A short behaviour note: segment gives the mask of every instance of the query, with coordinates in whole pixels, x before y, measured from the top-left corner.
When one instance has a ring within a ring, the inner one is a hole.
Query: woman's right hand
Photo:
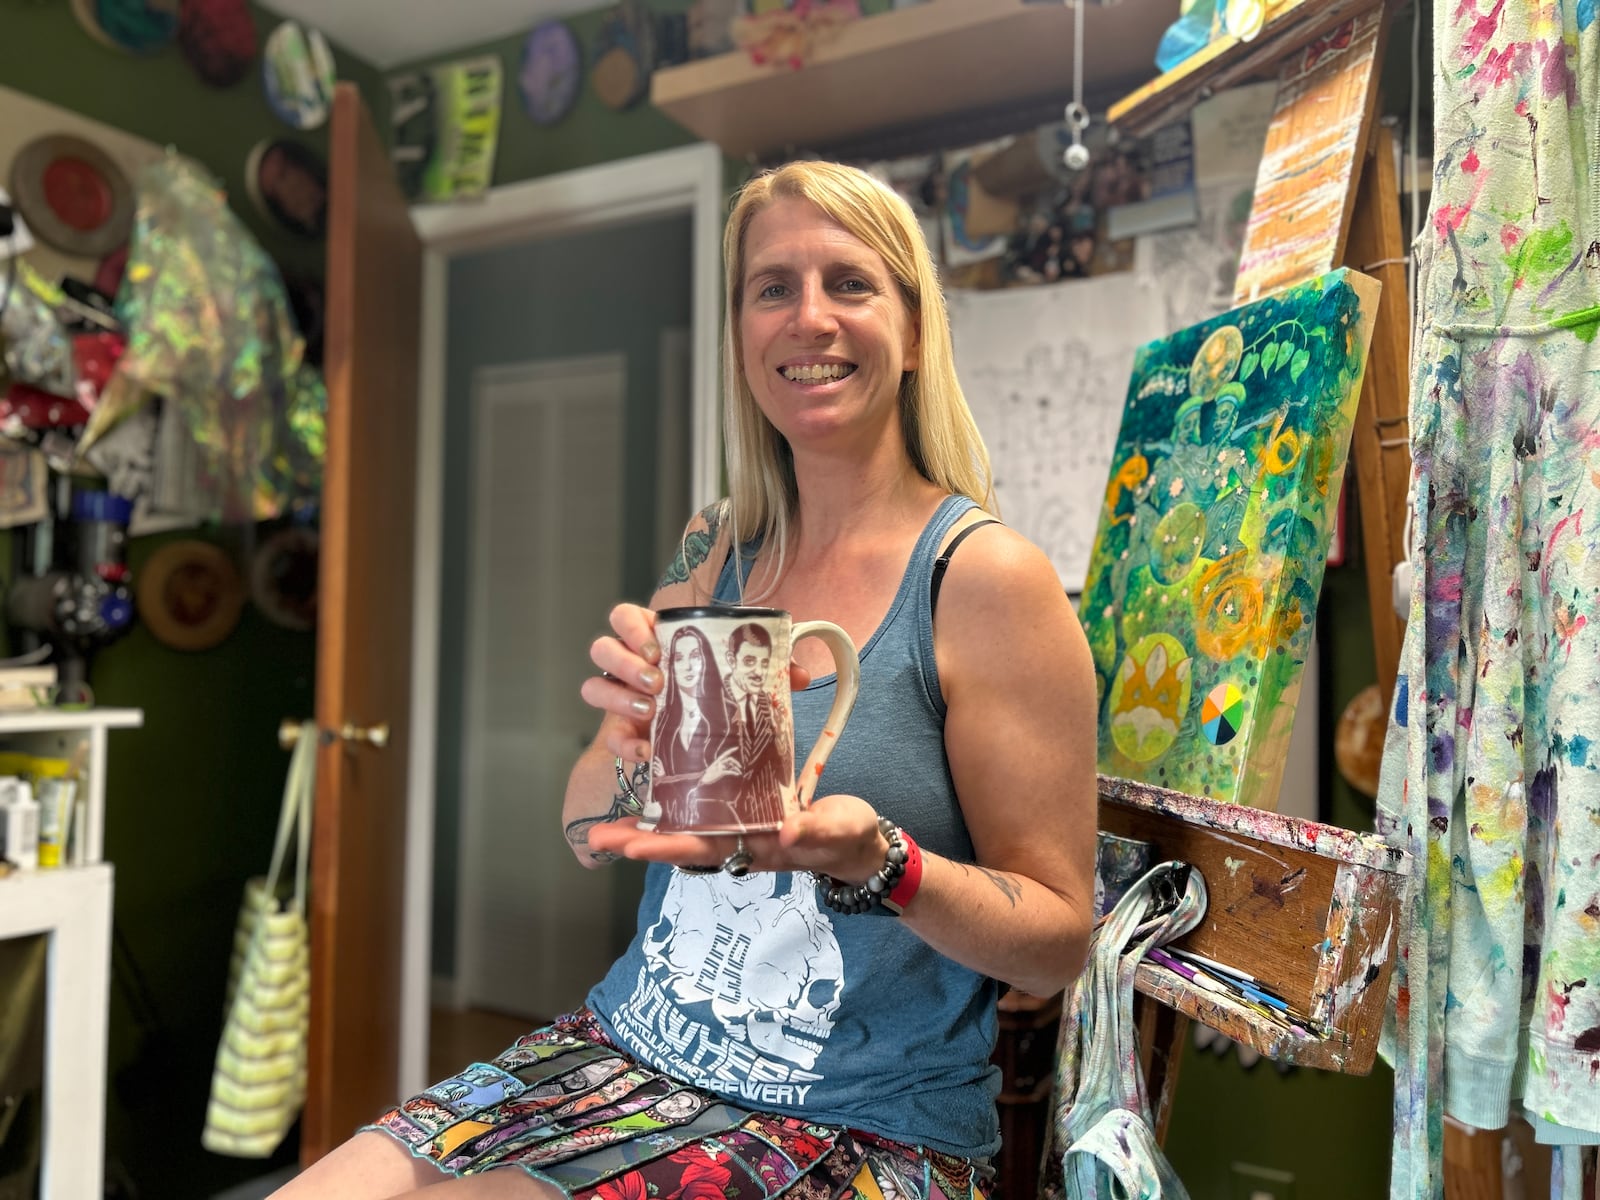
[[[661,652],[655,636],[655,612],[634,604],[618,604],[610,613],[610,624],[614,634],[597,638],[591,646],[590,658],[601,674],[584,680],[580,691],[585,702],[609,715],[603,726],[607,748],[617,757],[630,762],[647,763],[651,760],[650,730],[656,698],[665,683],[659,665]]]

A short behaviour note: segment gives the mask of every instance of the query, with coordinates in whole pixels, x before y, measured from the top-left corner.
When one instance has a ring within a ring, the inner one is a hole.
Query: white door
[[[579,698],[580,681],[592,670],[587,651],[605,614],[621,593],[623,480],[619,470],[626,379],[623,355],[605,355],[484,368],[474,374],[473,541],[467,593],[468,620],[462,780],[458,996],[467,1006],[544,1019],[575,1008],[614,959],[611,873],[581,868],[559,834],[562,797],[572,762],[594,732],[595,714]]]

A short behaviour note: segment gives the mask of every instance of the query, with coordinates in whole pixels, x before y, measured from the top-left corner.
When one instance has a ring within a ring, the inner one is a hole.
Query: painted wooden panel
[[[1385,15],[1377,8],[1348,21],[1299,52],[1281,75],[1276,111],[1269,128],[1234,291],[1236,304],[1321,276],[1341,262],[1377,92],[1377,66],[1381,59]]]

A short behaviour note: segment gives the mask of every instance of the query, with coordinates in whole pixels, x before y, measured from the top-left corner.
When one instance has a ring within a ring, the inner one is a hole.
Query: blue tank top
[[[996,1107],[1000,1071],[990,1063],[997,1032],[997,983],[941,955],[882,909],[863,915],[837,915],[821,905],[809,874],[690,875],[656,863],[648,869],[636,938],[587,1001],[615,1041],[651,1066],[744,1106],[868,1132],[970,1158],[989,1158],[999,1147]],[[902,581],[881,626],[860,650],[861,680],[857,702],[816,793],[859,794],[934,853],[961,862],[974,861],[973,847],[955,795],[942,739],[945,712],[934,659],[929,582],[939,545],[954,522],[975,505],[965,496],[944,500],[917,541]],[[830,674],[793,696],[797,762],[803,762],[824,723],[836,686]],[[717,584],[715,602],[738,603],[739,587],[730,563]]]

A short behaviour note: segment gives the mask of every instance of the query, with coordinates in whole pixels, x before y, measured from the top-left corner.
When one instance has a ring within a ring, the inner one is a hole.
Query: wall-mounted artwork
[[[1379,285],[1365,276],[1342,269],[1143,346],[1136,356],[1080,610],[1095,660],[1099,696],[1099,768],[1103,773],[1240,804],[1275,808],[1364,371]]]

